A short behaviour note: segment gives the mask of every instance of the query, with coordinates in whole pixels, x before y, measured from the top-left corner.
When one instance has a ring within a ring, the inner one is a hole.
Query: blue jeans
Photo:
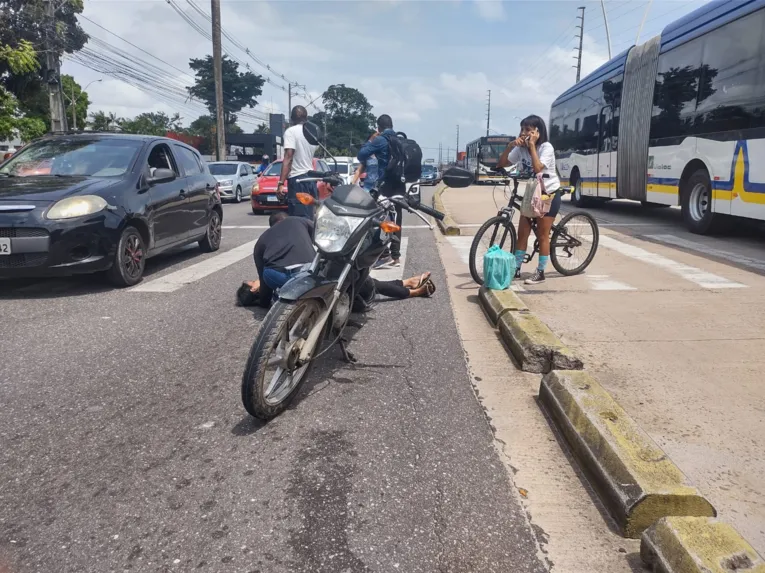
[[[274,268],[265,268],[263,271],[262,282],[268,290],[262,294],[272,299],[276,299],[278,290],[291,279],[293,275],[299,271],[301,267],[297,267],[286,271]],[[261,290],[263,290],[263,285],[261,285]]]

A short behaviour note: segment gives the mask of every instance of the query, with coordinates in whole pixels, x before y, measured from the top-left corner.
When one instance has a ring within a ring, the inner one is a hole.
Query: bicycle
[[[597,250],[599,238],[599,231],[596,220],[588,213],[583,211],[574,211],[564,216],[558,224],[553,224],[551,231],[550,260],[553,266],[561,275],[571,276],[582,273],[592,261]],[[534,177],[530,174],[508,175],[503,169],[502,172],[507,177],[500,182],[506,189],[513,180],[513,188],[507,206],[500,208],[496,216],[486,221],[478,230],[471,245],[469,256],[469,267],[472,278],[478,285],[483,285],[483,259],[486,252],[495,243],[513,256],[517,239],[517,233],[512,220],[516,209],[520,211],[522,198],[518,194],[519,181],[530,181]],[[584,261],[571,269],[562,263],[572,260],[582,246],[590,248]],[[530,262],[539,249],[539,242],[536,238],[532,252],[525,255],[523,263]],[[560,187],[554,194],[568,194],[573,193],[574,187]],[[484,235],[492,229],[490,241],[485,243]],[[536,236],[536,220],[531,220],[532,230]],[[502,228],[501,239],[497,244],[496,239]],[[581,224],[582,232],[576,233],[577,226]]]

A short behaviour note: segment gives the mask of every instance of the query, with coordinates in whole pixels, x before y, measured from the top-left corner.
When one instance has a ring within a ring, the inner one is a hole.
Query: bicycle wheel
[[[578,274],[584,271],[593,259],[597,250],[599,238],[599,231],[596,221],[590,214],[580,211],[568,213],[556,226],[551,239],[551,261],[554,267],[561,275],[570,276]]]
[[[472,242],[469,255],[469,267],[472,278],[478,285],[483,285],[483,257],[491,246],[496,244],[513,256],[517,237],[515,227],[508,217],[495,216],[484,223],[479,229]]]

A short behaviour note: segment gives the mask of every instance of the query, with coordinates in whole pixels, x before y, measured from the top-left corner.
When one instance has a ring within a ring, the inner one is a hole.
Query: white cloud
[[[506,16],[503,4],[500,0],[474,0],[477,11],[481,18],[490,21],[498,21],[505,20]]]
[[[376,79],[363,79],[361,83],[360,89],[367,97],[377,114],[388,113],[398,123],[420,122],[422,112],[436,109],[440,106],[434,95],[433,89],[427,85],[418,81],[412,82],[400,89],[394,86],[393,82]]]

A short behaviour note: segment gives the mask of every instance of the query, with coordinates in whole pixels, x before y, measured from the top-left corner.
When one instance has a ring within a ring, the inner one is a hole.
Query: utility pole
[[[288,115],[291,114],[292,106],[292,88],[294,87],[301,88],[305,89],[305,86],[297,83],[288,83],[288,112],[287,110]]]
[[[577,16],[580,21],[580,26],[576,26],[579,30],[578,40],[579,38],[578,55],[574,57],[577,61],[577,65],[575,66],[577,71],[576,76],[576,83],[580,82],[582,57],[583,37],[584,17],[585,11],[585,7],[582,6],[577,9],[581,11],[581,15]]]
[[[75,97],[74,88],[74,83],[72,86],[72,93],[71,98],[64,93],[63,95],[68,99],[72,107],[72,112],[73,130],[77,131],[76,109],[76,105],[79,98],[85,93],[89,86],[100,81],[101,83],[102,79],[98,79],[91,82],[81,89],[80,97]]]
[[[55,133],[60,132],[65,132],[67,129],[67,122],[61,89],[60,69],[58,52],[54,50],[51,35],[56,32],[55,13],[56,8],[53,0],[46,0],[46,23],[45,27],[46,59],[46,76],[49,99],[49,104],[51,119],[51,132]]]
[[[491,96],[491,90],[488,90],[487,101],[487,127],[486,134],[487,138],[489,136],[490,126]]]
[[[457,155],[459,152],[459,136],[460,134],[459,125],[457,125],[456,139],[456,143]]]
[[[222,68],[221,25],[221,17],[220,0],[211,0],[212,31],[213,53],[214,78],[216,97],[216,122],[217,152],[216,156],[218,161],[222,161],[226,159],[226,150],[225,131]]]

